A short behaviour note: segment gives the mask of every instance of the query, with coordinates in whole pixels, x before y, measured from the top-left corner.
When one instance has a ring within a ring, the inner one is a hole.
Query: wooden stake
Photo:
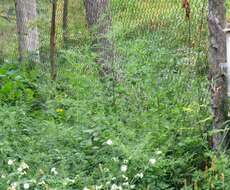
[[[51,24],[50,41],[50,53],[51,69],[51,78],[52,80],[56,80],[57,71],[56,70],[56,29],[55,31],[56,27],[56,13],[57,5],[56,0],[54,0],[52,3],[52,13]]]

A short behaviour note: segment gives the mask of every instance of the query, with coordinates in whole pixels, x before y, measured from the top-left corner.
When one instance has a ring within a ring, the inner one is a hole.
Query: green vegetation
[[[114,74],[103,81],[98,73],[98,67],[95,63],[96,54],[92,50],[89,35],[86,31],[82,5],[78,7],[76,17],[73,1],[70,8],[70,32],[71,40],[68,49],[62,49],[61,35],[58,39],[58,76],[57,81],[50,81],[46,56],[49,43],[47,32],[41,32],[41,46],[44,57],[43,63],[32,69],[30,61],[21,65],[17,61],[15,52],[17,45],[14,40],[7,41],[9,36],[0,37],[0,43],[3,39],[6,48],[0,51],[0,189],[67,190],[117,190],[121,189],[128,190],[132,189],[141,190],[204,190],[213,189],[217,190],[230,189],[230,173],[229,158],[225,153],[218,155],[218,159],[208,143],[211,135],[210,129],[212,120],[210,108],[209,87],[207,76],[206,39],[207,35],[205,25],[201,35],[202,44],[197,41],[197,27],[200,23],[200,17],[194,17],[192,24],[192,40],[195,46],[189,51],[187,30],[189,25],[184,19],[183,11],[178,14],[172,12],[180,8],[179,1],[172,1],[172,6],[161,0],[162,7],[168,7],[169,14],[165,17],[159,6],[154,6],[150,9],[154,15],[142,21],[138,18],[143,15],[135,14],[136,4],[132,9],[124,8],[132,5],[123,3],[119,0],[114,1],[114,15],[124,14],[127,16],[115,17],[111,34],[116,45],[117,56],[113,64],[122,76],[122,80],[116,83]],[[38,22],[40,31],[45,31],[49,29],[49,23],[43,24],[40,18]],[[0,20],[0,29],[12,28],[12,23]],[[158,9],[158,13],[163,16],[156,23],[150,22],[155,18],[154,9]],[[194,15],[201,13],[201,2],[197,0],[198,9],[194,9]],[[145,5],[143,10],[148,16],[147,1],[143,1]],[[42,9],[51,4],[43,2]],[[122,20],[131,22],[129,28]]]

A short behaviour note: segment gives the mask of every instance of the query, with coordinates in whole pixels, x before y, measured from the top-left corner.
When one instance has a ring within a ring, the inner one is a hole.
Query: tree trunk
[[[56,16],[57,4],[55,0],[53,3],[52,1],[52,13],[51,24],[50,41],[50,53],[51,69],[51,78],[52,80],[56,80],[56,74],[57,76],[56,71]]]
[[[213,116],[214,116],[213,127],[214,131],[224,129],[224,123],[227,119],[228,106],[227,103],[227,81],[226,77],[221,70],[221,64],[226,62],[226,39],[223,30],[225,27],[226,22],[225,13],[226,13],[225,8],[225,0],[209,0],[209,13],[208,17],[209,35],[209,44],[210,42],[209,51],[209,55],[210,75],[209,77],[211,81],[211,96]],[[217,150],[222,147],[220,146],[225,144],[227,139],[225,132],[214,132],[213,139],[213,149]]]
[[[68,31],[67,33],[68,25],[68,2],[69,4],[68,0],[64,0],[63,13],[63,41],[64,45],[66,45],[68,38]]]
[[[102,66],[101,73],[102,71],[102,75],[106,75],[112,72],[112,68],[111,64],[113,57],[113,47],[111,39],[109,39],[108,34],[111,28],[111,20],[112,22],[109,6],[109,0],[85,0],[84,2],[85,6],[87,22],[88,22],[88,26],[93,37],[94,42],[94,46],[98,54],[98,58],[97,62]]]
[[[18,34],[19,48],[19,57],[20,61],[21,61],[26,58],[31,54],[34,54],[33,60],[38,60],[39,55],[39,39],[38,30],[34,23],[36,21],[37,15],[37,9],[36,0],[16,0],[15,2],[16,14],[17,30]]]

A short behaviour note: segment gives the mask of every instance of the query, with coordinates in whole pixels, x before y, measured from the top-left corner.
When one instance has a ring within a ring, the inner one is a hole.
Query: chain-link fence
[[[190,1],[189,18],[186,15],[186,7],[182,7],[182,3],[181,0],[145,0],[141,1],[137,0],[112,0],[111,3],[112,26],[113,40],[119,50],[119,40],[126,38],[134,38],[138,35],[144,35],[147,33],[151,33],[153,37],[158,38],[158,46],[170,49],[172,53],[183,48],[185,52],[185,56],[190,56],[196,52],[192,50],[202,51],[204,54],[207,47],[207,23],[206,19],[207,13],[207,0],[194,0]],[[68,12],[66,30],[66,37],[68,46],[64,46],[63,39],[63,19],[64,1],[59,0],[57,3],[57,15],[56,20],[57,24],[56,29],[57,43],[57,51],[72,47],[77,47],[85,44],[89,37],[84,5],[83,1],[69,0],[68,7]],[[15,6],[13,0],[1,1],[0,6],[0,11],[1,15],[0,20],[0,56],[5,59],[12,57],[18,57],[18,50]],[[35,24],[38,26],[40,47],[39,48],[41,61],[46,63],[49,59],[50,28],[51,12],[51,2],[46,0],[37,2],[37,10],[38,14],[37,19],[31,24]]]
[[[200,53],[205,54],[207,53],[207,44],[208,40],[207,27],[207,8],[208,2],[205,0],[195,0],[189,1],[189,7],[183,7],[182,0],[172,0],[174,1],[161,0],[157,1],[153,0],[140,1],[136,0],[122,1],[114,0],[112,5],[113,13],[114,29],[117,25],[121,28],[116,33],[119,37],[121,34],[135,38],[136,35],[144,35],[147,33],[151,33],[156,42],[158,42],[157,47],[168,49],[167,53],[175,53],[179,51],[184,51],[184,56],[187,57],[189,62],[196,62],[199,57]]]

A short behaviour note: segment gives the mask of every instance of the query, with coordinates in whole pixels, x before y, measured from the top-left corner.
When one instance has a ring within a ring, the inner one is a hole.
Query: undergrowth
[[[59,55],[60,72],[57,82],[51,82],[47,73],[42,70],[39,66],[28,73],[26,62],[24,67],[19,67],[17,63],[5,62],[1,64],[0,74],[1,78],[1,104],[0,119],[1,130],[0,156],[1,178],[0,189],[12,189],[16,187],[36,189],[139,189],[228,189],[229,184],[228,158],[224,156],[216,159],[215,154],[210,151],[208,143],[208,131],[212,118],[210,117],[208,83],[205,75],[197,75],[195,65],[189,63],[185,56],[186,47],[175,51],[160,46],[157,34],[148,34],[117,43],[117,48],[120,54],[119,64],[123,71],[123,81],[110,88],[110,83],[101,81],[94,63],[95,57],[87,44],[83,48],[64,50]]]
[[[63,50],[59,48],[57,57],[58,67],[58,76],[57,81],[50,81],[48,70],[49,64],[46,58],[39,64],[32,68],[30,62],[19,64],[14,57],[8,58],[4,56],[0,61],[0,182],[0,189],[14,190],[19,189],[52,190],[128,190],[132,189],[141,190],[215,190],[230,189],[230,174],[229,157],[225,153],[218,155],[211,150],[209,143],[212,120],[210,108],[209,87],[207,79],[207,64],[206,55],[193,47],[188,57],[189,48],[184,42],[188,39],[182,35],[174,34],[168,40],[166,46],[164,36],[168,33],[167,29],[157,30],[148,26],[150,21],[143,19],[142,28],[135,26],[129,30],[124,30],[120,22],[114,23],[113,34],[116,40],[116,48],[117,56],[114,65],[122,77],[119,82],[115,81],[115,76],[111,75],[105,80],[101,80],[95,60],[96,55],[92,51],[87,34],[81,32],[81,38],[85,40],[76,47]],[[45,41],[44,52],[48,49],[46,35],[41,39]],[[145,21],[149,29],[145,28]],[[164,16],[161,10],[160,15]]]

